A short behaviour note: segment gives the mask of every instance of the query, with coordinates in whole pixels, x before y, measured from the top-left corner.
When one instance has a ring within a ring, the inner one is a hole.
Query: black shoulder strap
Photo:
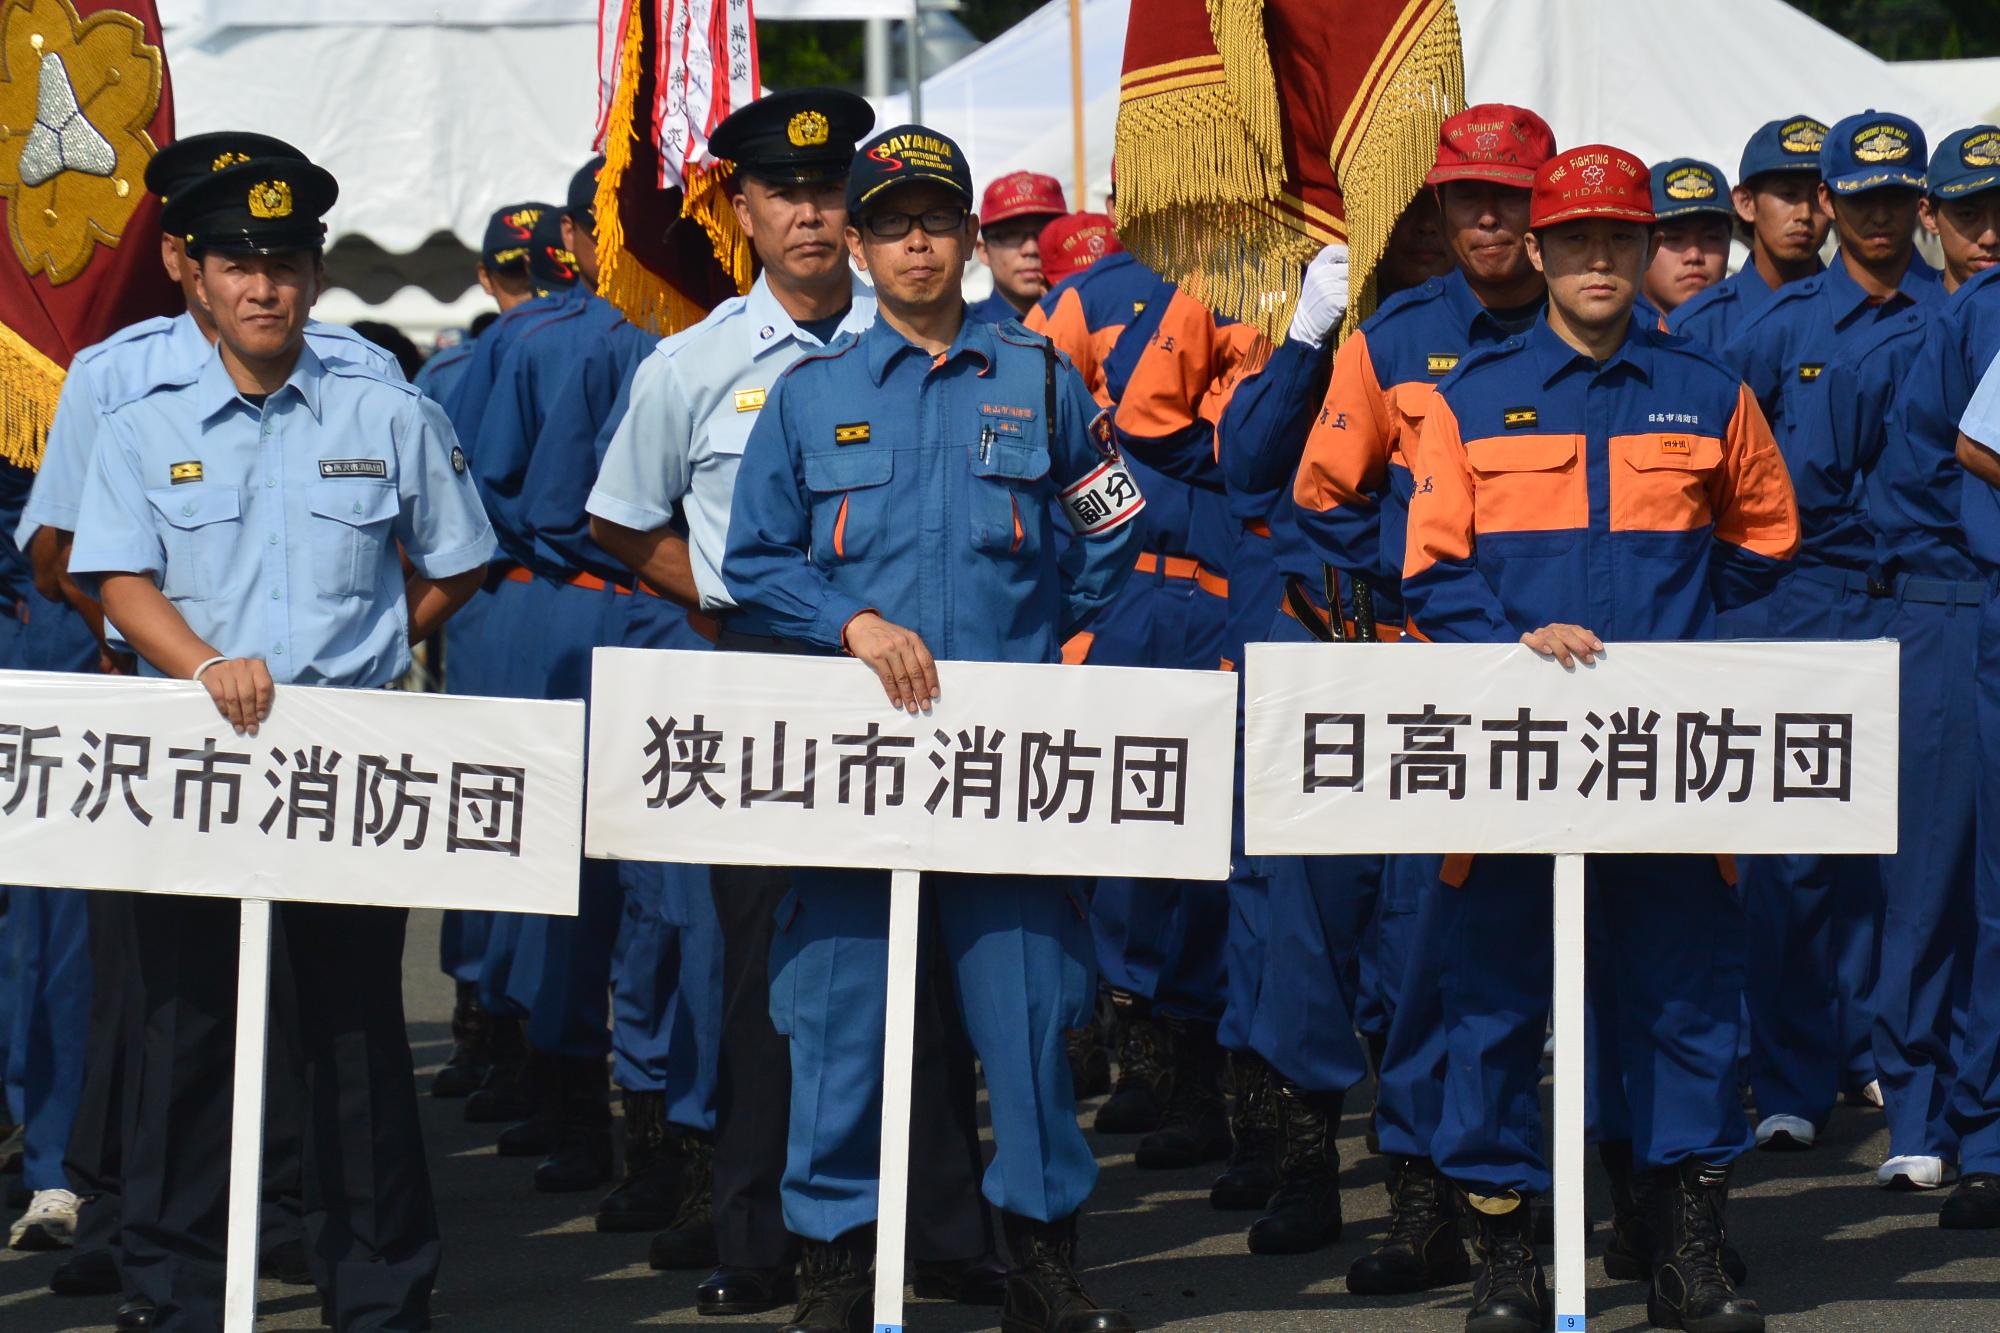
[[[1045,338],[1041,344],[1045,367],[1045,430],[1053,447],[1057,426],[1057,361],[1052,342]]]

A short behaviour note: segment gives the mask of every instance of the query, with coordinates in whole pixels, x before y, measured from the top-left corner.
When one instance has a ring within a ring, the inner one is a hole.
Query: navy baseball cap
[[[874,200],[901,185],[921,181],[942,185],[958,196],[969,210],[975,203],[971,175],[965,155],[953,140],[921,125],[909,124],[887,130],[862,146],[851,161],[845,202],[850,215],[857,214]]]
[[[1917,123],[1899,114],[1879,112],[1872,109],[1842,119],[1829,130],[1821,155],[1821,175],[1828,188],[1838,195],[1850,195],[1877,188],[1898,187],[1922,190],[1926,187],[1925,168],[1928,151],[1924,135]]]
[[[553,205],[532,201],[506,206],[494,212],[487,225],[482,242],[480,261],[488,271],[520,272],[527,265],[536,227],[545,215],[554,212]]]
[[[1652,204],[1656,219],[1662,222],[1696,213],[1711,213],[1730,218],[1735,216],[1727,180],[1716,166],[1698,159],[1678,158],[1654,165],[1651,169]]]
[[[580,279],[575,257],[563,244],[560,210],[548,209],[535,224],[529,246],[528,269],[537,294],[547,295],[550,291],[574,287]]]
[[[575,223],[595,231],[595,203],[599,176],[607,160],[600,154],[580,168],[570,179],[563,211]]]
[[[1941,142],[1931,158],[1927,175],[1929,193],[1934,197],[1951,198],[1963,197],[2000,187],[2000,128],[1989,123],[1955,131]]]
[[[1754,133],[1746,145],[1739,163],[1738,184],[1747,184],[1757,176],[1774,171],[1819,173],[1821,152],[1829,131],[1824,123],[1808,115],[1794,115],[1767,122]]]

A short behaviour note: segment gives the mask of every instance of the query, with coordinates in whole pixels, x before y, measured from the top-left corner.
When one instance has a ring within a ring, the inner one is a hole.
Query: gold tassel
[[[0,460],[29,471],[38,471],[66,372],[5,324],[0,324]]]
[[[747,293],[754,278],[752,248],[736,216],[726,188],[734,171],[733,164],[720,161],[711,166],[693,168],[684,188],[682,216],[697,221],[710,238],[718,265],[732,278],[739,294]]]
[[[1465,106],[1462,43],[1453,0],[1414,0],[1394,30],[1409,34],[1377,61],[1389,71],[1369,104],[1351,108],[1334,143],[1348,145],[1345,155],[1330,159],[1344,203],[1354,295],[1342,325],[1343,337],[1372,313],[1376,304],[1375,270],[1384,254],[1392,230],[1434,164],[1442,122]],[[1358,132],[1349,134],[1359,116]]]
[[[1268,47],[1264,21],[1264,0],[1206,0],[1212,38],[1222,59],[1224,80],[1242,124],[1266,165],[1282,179],[1283,167],[1283,123],[1278,100],[1277,82]]]

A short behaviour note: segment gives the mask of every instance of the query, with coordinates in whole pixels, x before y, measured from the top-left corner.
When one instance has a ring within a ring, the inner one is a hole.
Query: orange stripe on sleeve
[[[1721,467],[1716,470],[1710,496],[1717,539],[1771,559],[1788,559],[1796,552],[1801,535],[1795,496],[1786,466],[1759,403],[1746,386],[1739,386],[1737,407],[1726,430]]]
[[[1412,473],[1415,488],[1409,514],[1404,576],[1406,581],[1431,569],[1437,562],[1469,563],[1474,549],[1475,517],[1474,481],[1456,416],[1442,396],[1436,399],[1422,426]]]
[[[1363,329],[1348,336],[1336,353],[1325,399],[1309,430],[1293,489],[1294,502],[1302,508],[1319,513],[1367,502],[1384,487],[1393,444],[1390,415]]]
[[[1188,429],[1197,418],[1199,402],[1215,380],[1215,324],[1209,311],[1183,292],[1175,291],[1148,345],[1139,357],[1116,409],[1115,423],[1121,432],[1142,439],[1163,439]]]

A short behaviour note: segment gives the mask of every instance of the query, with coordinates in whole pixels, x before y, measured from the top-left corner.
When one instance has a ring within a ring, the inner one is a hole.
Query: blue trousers
[[[1964,1050],[1978,939],[1975,908],[1975,798],[1979,752],[1976,728],[1966,725],[1978,712],[1980,600],[1976,595],[1961,604],[1899,601],[1889,627],[1901,651],[1898,854],[1883,858],[1884,910],[1873,1051],[1890,1130],[1890,1155],[1957,1156],[1957,1137],[1946,1111]]]
[[[716,1119],[716,1083],[722,1015],[722,948],[707,866],[629,863],[623,866],[627,888],[613,972],[612,1050],[614,1083],[625,1090],[665,1092],[668,1119],[678,1125],[713,1133]]]
[[[1883,897],[1879,857],[1793,855],[1742,858],[1740,879],[1750,939],[1747,1008],[1751,1025],[1750,1079],[1759,1115],[1789,1114],[1823,1125],[1842,1089],[1858,1089],[1876,1077],[1872,1040]],[[1843,577],[1826,570],[1800,569],[1788,574],[1768,597],[1726,615],[1722,627],[1726,637],[1857,640],[1882,636],[1893,604],[1856,587],[1835,588],[1826,580]]]
[[[1095,989],[1087,920],[1073,883],[1055,878],[925,875],[925,893],[936,909],[933,947],[943,950],[965,1028],[986,1075],[995,1150],[981,1186],[995,1208],[1031,1219],[1053,1222],[1076,1213],[1094,1186],[1097,1163],[1076,1122],[1074,1093],[1065,1051],[1065,1032],[1087,1021]],[[888,921],[887,875],[879,872],[804,869],[779,909],[771,956],[771,1013],[774,1026],[791,1040],[792,1085],[790,1134],[781,1191],[787,1229],[806,1240],[829,1241],[876,1220]]]
[[[1609,944],[1611,956],[1591,959],[1592,970],[1616,969],[1618,985],[1596,1013],[1619,1057],[1636,1163],[1643,1168],[1673,1165],[1689,1157],[1719,1163],[1735,1160],[1753,1141],[1736,1092],[1736,1045],[1745,950],[1739,901],[1709,857],[1630,856],[1593,858],[1589,866],[1589,912],[1604,918],[1591,943]],[[1432,1153],[1445,1175],[1480,1193],[1545,1193],[1551,1181],[1543,1151],[1539,1095],[1540,1063],[1552,988],[1552,861],[1546,857],[1478,857],[1462,889],[1439,883],[1426,905],[1417,950],[1437,960],[1445,1049],[1445,1076]]]
[[[1971,972],[1963,1052],[1951,1092],[1946,1116],[1950,1130],[1958,1136],[1958,1160],[1962,1173],[2000,1172],[2000,603],[1990,590],[1982,611],[1979,639],[1979,671],[1976,679],[1977,771],[1977,851]]]
[[[539,661],[534,652],[540,639],[526,632],[531,627],[539,631],[534,604],[540,584],[503,580],[487,591],[483,591],[449,623],[447,632],[462,636],[447,652],[447,673],[453,692],[493,697],[546,697],[538,692]],[[487,913],[483,954],[476,967],[481,1007],[498,1017],[525,1018],[528,1009],[516,996],[530,992],[525,980],[516,983],[513,973],[524,917],[516,913]],[[470,625],[459,623],[468,609],[475,614]]]
[[[1388,926],[1377,938],[1396,949],[1379,957],[1378,974],[1395,978],[1389,997],[1389,1024],[1376,1095],[1375,1126],[1384,1154],[1430,1157],[1442,1113],[1445,1055],[1441,969],[1446,938],[1439,924],[1430,919],[1455,909],[1454,890],[1440,884],[1441,856],[1385,857],[1382,918]]]
[[[16,998],[7,1057],[9,1082],[21,1088],[20,1123],[24,1125],[24,1180],[31,1190],[69,1188],[61,1165],[82,1090],[92,991],[86,894],[71,890],[17,887],[9,892],[9,931],[16,953]]]

